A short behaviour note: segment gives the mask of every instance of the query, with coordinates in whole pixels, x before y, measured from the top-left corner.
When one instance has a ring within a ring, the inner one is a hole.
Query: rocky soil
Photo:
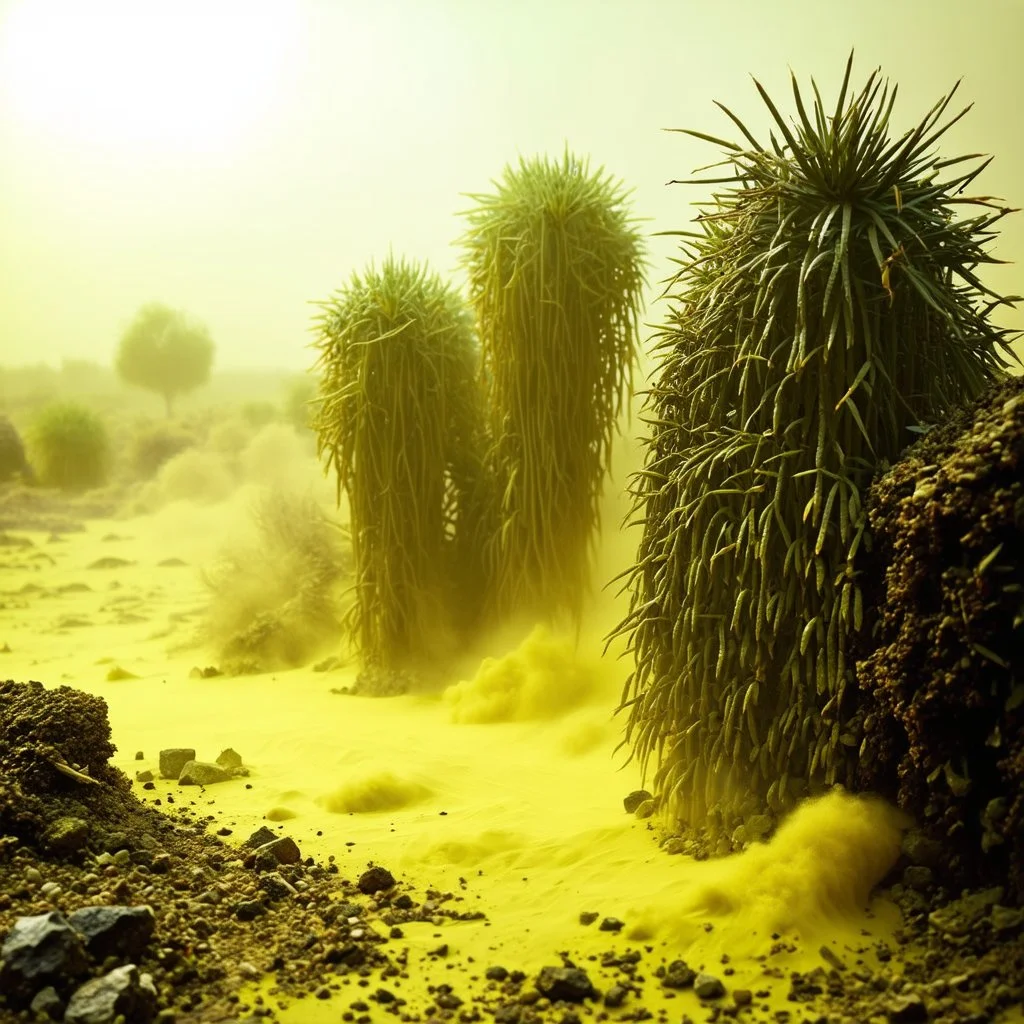
[[[763,1020],[852,1024],[864,1021],[987,1022],[1024,996],[1024,946],[1021,911],[1003,906],[998,888],[955,899],[935,885],[928,861],[941,853],[923,841],[908,843],[900,882],[890,890],[904,911],[905,925],[896,948],[875,950],[882,968],[857,959],[846,962],[824,946],[819,970],[791,976],[764,957],[765,989],[733,988],[728,956],[714,969],[661,959],[648,948],[622,941],[623,922],[582,912],[579,925],[608,933],[606,953],[586,959],[553,950],[550,965],[531,975],[513,965],[456,963],[442,937],[445,920],[478,918],[461,896],[399,881],[382,865],[368,865],[358,877],[344,878],[332,861],[317,863],[278,827],[263,827],[239,845],[235,836],[210,834],[213,819],[178,802],[173,817],[139,801],[124,775],[107,763],[113,749],[103,700],[69,688],[6,682],[0,690],[0,1020],[63,1021],[67,1024],[138,1024],[275,1019],[282,1005],[305,999],[331,1001],[341,1021],[365,1024],[389,1015],[404,1021],[496,1021],[500,1024],[574,1023],[581,1020],[680,1020],[677,1016],[644,1008],[651,995],[694,991],[703,1010],[681,1020]],[[193,751],[167,751],[161,759],[161,772],[184,783],[245,772],[229,751],[219,765],[196,762]],[[402,927],[424,921],[438,927],[436,948],[411,955]],[[451,984],[423,985],[424,960],[450,968]],[[788,1010],[768,1005],[768,987],[788,984]]]

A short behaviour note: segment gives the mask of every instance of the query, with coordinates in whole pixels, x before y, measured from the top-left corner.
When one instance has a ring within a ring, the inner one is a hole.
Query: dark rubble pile
[[[458,896],[429,890],[418,900],[384,868],[370,865],[356,881],[341,878],[335,865],[304,858],[294,840],[263,827],[239,849],[206,832],[212,818],[183,815],[173,819],[135,799],[125,776],[107,762],[113,751],[104,700],[67,688],[8,682],[0,686],[0,1020],[63,1020],[68,1024],[112,1024],[120,1016],[130,1023],[231,1020],[272,1015],[272,1007],[258,994],[247,1003],[238,995],[246,985],[270,973],[280,998],[339,998],[347,985],[395,1014],[405,1004],[401,991],[408,956],[400,927],[408,922],[479,918],[481,913],[458,910]]]
[[[932,430],[873,486],[867,501],[874,546],[864,579],[866,606],[878,609],[873,631],[857,671],[864,731],[859,784],[890,797],[920,821],[926,833],[943,844],[942,879],[954,885],[1006,883],[1010,903],[1024,900],[1024,536],[1024,379],[1015,379],[990,389],[978,402]]]

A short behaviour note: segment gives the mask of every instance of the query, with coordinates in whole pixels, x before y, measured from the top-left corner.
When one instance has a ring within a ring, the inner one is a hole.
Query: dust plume
[[[607,674],[607,666],[577,643],[574,635],[562,635],[543,625],[537,625],[515,650],[502,657],[485,657],[473,678],[458,682],[444,691],[444,698],[451,709],[452,721],[461,724],[479,724],[554,719],[585,703],[601,685]]]
[[[398,776],[388,770],[371,770],[350,779],[316,801],[326,810],[333,813],[367,813],[397,810],[419,802],[432,795],[432,791],[426,786],[418,782]]]
[[[908,825],[901,813],[878,799],[851,796],[838,788],[823,796],[809,800],[795,810],[769,842],[754,844],[741,853],[704,864],[691,888],[663,893],[663,898],[636,917],[631,937],[637,940],[657,934],[673,939],[692,939],[700,922],[722,918],[727,931],[738,930],[763,936],[779,933],[817,934],[837,921],[863,912],[873,887],[886,875],[899,858],[902,830]]]

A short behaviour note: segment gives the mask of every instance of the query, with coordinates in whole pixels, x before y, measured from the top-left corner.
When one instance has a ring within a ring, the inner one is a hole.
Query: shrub
[[[326,646],[337,644],[342,618],[341,588],[351,572],[350,551],[347,532],[327,518],[315,502],[277,490],[264,493],[252,510],[258,538],[253,545],[225,552],[218,564],[203,576],[211,597],[204,630],[205,640],[218,651],[224,670],[230,673],[261,671],[300,666]]]
[[[30,438],[32,461],[42,484],[69,491],[78,491],[101,486],[106,482],[110,466],[110,446],[107,430],[101,417],[87,407],[71,402],[52,404],[39,413],[32,426]]]
[[[724,148],[728,167],[715,173],[723,185],[686,237],[671,318],[658,340],[659,365],[644,417],[652,424],[644,470],[635,478],[635,520],[643,525],[636,565],[631,572],[632,610],[620,627],[635,653],[635,670],[624,693],[628,741],[643,764],[658,761],[656,780],[676,814],[692,823],[732,824],[731,818],[789,807],[800,795],[851,780],[858,737],[848,727],[854,689],[849,644],[865,614],[855,557],[869,535],[863,500],[877,468],[900,453],[914,428],[941,418],[1003,373],[1009,333],[992,325],[989,315],[1003,301],[980,285],[975,268],[994,261],[985,248],[1006,208],[962,195],[980,169],[934,156],[931,146],[957,118],[944,120],[948,95],[910,132],[894,141],[887,130],[894,96],[874,72],[858,95],[851,92],[849,62],[836,106],[826,110],[816,89],[808,110],[794,81],[798,119],[791,124],[758,85],[774,121],[771,143],[763,147],[731,113],[747,147],[691,132]],[[979,212],[957,220],[965,202]]]
[[[492,448],[490,454],[499,502],[494,540],[496,603],[500,614],[578,615],[589,578],[589,560],[599,521],[599,502],[619,417],[629,396],[635,360],[643,275],[643,245],[620,184],[566,152],[562,160],[534,159],[506,169],[493,194],[472,196],[477,206],[468,212],[469,230],[462,241],[472,303],[477,315],[487,388],[486,405]]]
[[[356,577],[356,601],[349,625],[366,669],[386,672],[445,658],[458,624],[453,608],[478,609],[481,582],[476,577],[478,500],[482,469],[479,429],[478,353],[471,318],[458,293],[426,268],[391,259],[358,275],[323,305],[318,324],[322,400],[314,422],[320,451],[348,499]]]

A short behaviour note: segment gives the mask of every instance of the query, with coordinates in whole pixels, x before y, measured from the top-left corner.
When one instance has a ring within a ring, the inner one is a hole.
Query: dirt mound
[[[979,401],[932,430],[871,488],[868,505],[874,548],[865,578],[866,604],[878,609],[876,623],[857,669],[865,736],[860,763],[860,785],[894,799],[921,821],[928,835],[943,844],[942,876],[951,884],[1005,884],[1016,903],[1024,900],[1024,424],[1024,379],[1014,379],[988,390]]]

